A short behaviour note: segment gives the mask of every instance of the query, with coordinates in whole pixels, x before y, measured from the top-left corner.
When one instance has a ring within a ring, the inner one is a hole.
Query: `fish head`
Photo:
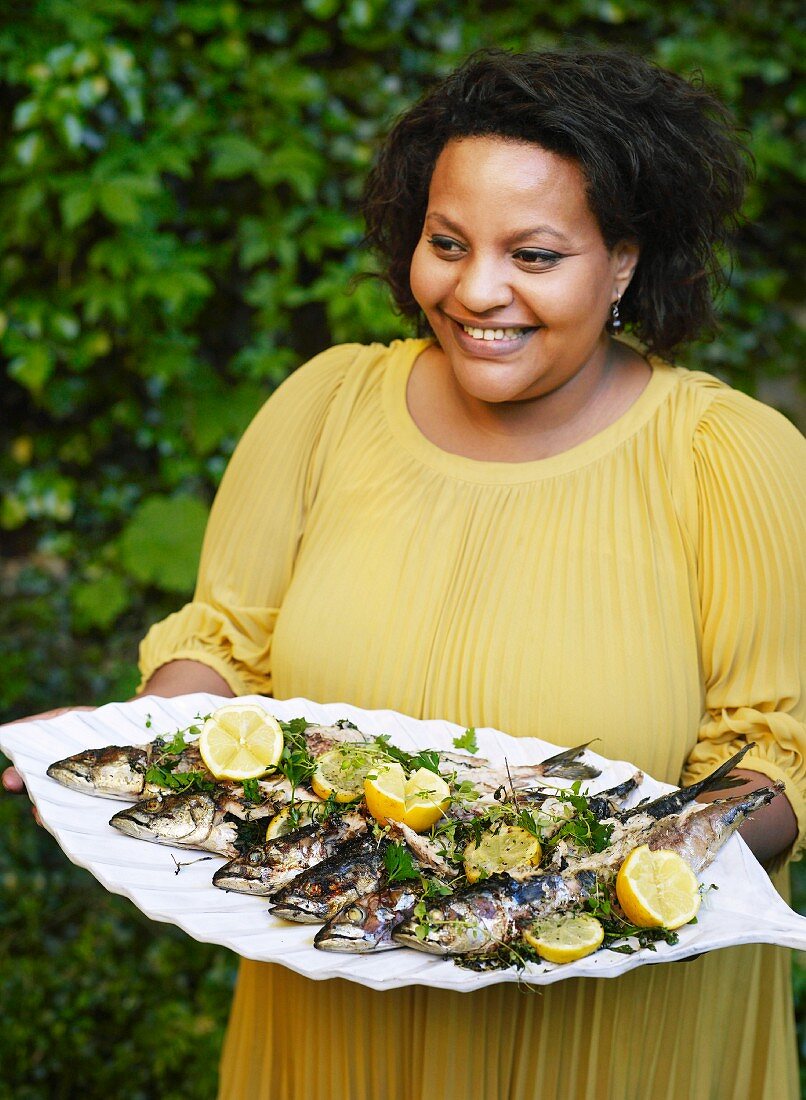
[[[98,749],[88,749],[67,758],[55,762],[48,767],[47,775],[63,785],[82,793],[127,799],[137,799],[144,790],[147,753],[138,746],[112,746]]]
[[[192,846],[205,840],[209,835],[213,826],[216,809],[215,799],[205,792],[195,791],[177,794],[159,794],[143,800],[113,816],[109,824],[130,836],[166,844],[174,843],[186,846]]]
[[[279,888],[285,881],[277,879],[278,859],[276,852],[272,845],[255,845],[243,855],[231,860],[216,871],[213,877],[213,884],[220,889],[265,895]],[[270,883],[274,885],[272,890],[267,889]]]
[[[411,913],[417,901],[417,893],[405,887],[393,887],[368,894],[347,905],[326,923],[314,938],[314,946],[322,950],[355,953],[362,953],[393,948],[397,946],[392,939],[392,933]]]
[[[492,900],[478,892],[470,896],[453,895],[432,901],[420,915],[414,914],[405,919],[392,935],[395,942],[437,955],[475,954],[487,951],[500,939],[504,932],[499,911]]]

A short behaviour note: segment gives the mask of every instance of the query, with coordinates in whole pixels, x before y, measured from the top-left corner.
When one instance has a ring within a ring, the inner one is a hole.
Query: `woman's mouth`
[[[482,326],[469,324],[450,318],[457,342],[466,351],[486,357],[505,354],[521,347],[538,328],[538,326]]]
[[[514,340],[519,338],[529,331],[527,328],[490,328],[472,327],[465,324],[461,324],[462,330],[475,339],[480,340],[501,342]]]

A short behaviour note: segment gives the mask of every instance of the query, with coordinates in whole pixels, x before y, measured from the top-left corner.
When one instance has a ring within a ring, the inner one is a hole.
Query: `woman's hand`
[[[26,788],[19,773],[12,765],[3,771],[0,779],[3,789],[11,793],[23,793]],[[91,706],[74,706],[70,707],[62,707],[28,716],[22,719],[18,719],[8,725],[37,720],[52,718],[71,711],[84,711],[96,709]],[[41,824],[35,808],[33,812],[37,822]]]

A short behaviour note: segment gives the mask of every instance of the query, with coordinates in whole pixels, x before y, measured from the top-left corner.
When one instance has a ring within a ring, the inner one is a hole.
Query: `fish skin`
[[[111,818],[110,825],[130,836],[156,843],[199,849],[232,858],[239,854],[239,821],[248,822],[267,817],[274,813],[276,808],[270,801],[259,805],[253,805],[233,796],[233,791],[218,786],[213,792],[193,791],[179,793],[161,792],[119,812]]]
[[[302,923],[322,923],[360,896],[376,888],[384,869],[383,855],[387,842],[378,840],[370,833],[342,844],[332,856],[299,875],[288,885],[274,895],[270,913],[285,919]]]
[[[712,863],[721,848],[734,832],[759,808],[770,803],[778,794],[784,793],[785,783],[778,782],[766,787],[758,788],[745,795],[715,801],[696,808],[676,819],[663,819],[649,834],[646,843],[653,850],[664,849],[676,851],[698,875]]]
[[[390,883],[381,881],[376,889],[359,897],[347,904],[325,923],[314,938],[314,948],[326,951],[360,954],[396,949],[403,946],[392,939],[392,934],[399,925],[410,916],[423,891],[417,882]]]
[[[427,953],[442,955],[488,954],[495,951],[501,943],[511,940],[525,921],[580,905],[595,893],[597,886],[596,875],[588,870],[573,874],[538,874],[519,882],[506,874],[496,875],[433,901],[428,910],[428,929],[423,937],[417,937],[418,920],[412,916],[406,919],[393,934],[394,941]]]
[[[366,831],[368,822],[362,814],[349,811],[332,818],[325,824],[313,823],[250,849],[247,853],[232,860],[216,871],[213,877],[213,884],[221,889],[264,896],[271,896],[288,884],[299,874],[332,855],[341,844]]]

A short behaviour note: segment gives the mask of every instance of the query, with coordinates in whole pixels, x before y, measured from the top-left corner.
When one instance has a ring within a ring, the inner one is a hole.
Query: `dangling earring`
[[[610,326],[611,330],[614,334],[618,333],[622,326],[622,322],[619,313],[619,304],[621,300],[621,295],[618,291],[616,300],[612,303],[611,307]]]

